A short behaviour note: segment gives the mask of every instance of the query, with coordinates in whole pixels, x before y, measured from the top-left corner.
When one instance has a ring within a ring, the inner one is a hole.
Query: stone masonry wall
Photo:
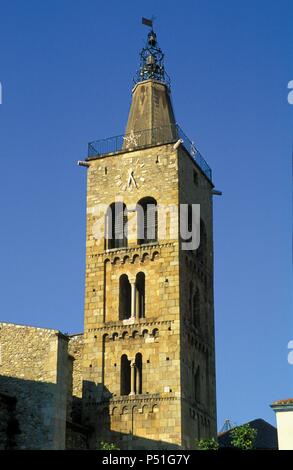
[[[66,450],[84,450],[88,449],[88,440],[89,430],[82,426],[75,423],[69,422],[67,422],[66,439]]]
[[[16,438],[16,447],[22,449],[65,449],[66,410],[68,385],[68,373],[69,362],[67,350],[67,338],[55,330],[44,329],[5,323],[0,323],[0,345],[1,351],[0,374],[0,392],[15,397],[17,401],[16,405],[15,416],[19,424],[19,433]]]
[[[18,421],[15,418],[16,398],[0,393],[0,450],[11,450],[15,448],[15,439],[19,431]]]
[[[131,397],[119,397],[111,399],[108,403],[104,402],[95,408],[97,418],[98,428],[97,432],[94,436],[95,440],[91,440],[92,446],[102,441],[115,442],[119,449],[128,450],[136,449],[155,450],[168,450],[180,448],[180,439],[181,427],[179,418],[181,405],[180,400],[176,394],[168,392],[169,393],[148,394],[144,394]]]
[[[83,355],[84,339],[83,334],[77,334],[69,337],[68,350],[69,355],[73,358],[72,371],[72,385],[69,394],[68,418],[73,422],[77,423],[81,423],[82,400],[83,378],[83,372],[82,367]]]
[[[197,250],[180,250],[180,298],[181,320],[181,361],[182,419],[183,445],[187,448],[193,448],[195,439],[216,436],[215,357],[213,280],[213,225],[212,192],[213,186],[185,151],[181,148],[179,156],[180,188],[180,203],[189,204],[200,204],[200,215],[205,225],[207,238],[204,260],[199,257]],[[197,312],[198,318],[195,324],[193,301],[193,295],[197,289],[199,295]]]
[[[105,250],[104,226],[104,216],[98,213],[98,207],[107,208],[111,203],[119,200],[124,202],[129,210],[129,230],[136,227],[136,215],[135,208],[137,203],[141,198],[150,196],[156,199],[159,206],[166,206],[178,204],[178,186],[177,155],[171,144],[140,151],[111,156],[91,161],[88,171],[87,210],[86,275],[85,314],[85,333],[88,329],[105,322],[118,320],[117,303],[117,290],[119,274],[128,272],[133,275],[141,270],[142,263],[149,263],[148,270],[154,265],[157,274],[155,281],[151,275],[146,276],[146,283],[149,283],[152,296],[146,299],[150,306],[156,305],[156,310],[154,314],[149,310],[149,316],[157,316],[168,312],[168,317],[176,316],[178,312],[178,300],[179,294],[176,275],[178,268],[178,262],[177,255],[178,223],[174,214],[168,214],[166,218],[166,225],[167,237],[159,237],[160,250],[166,250],[159,263],[155,261],[159,247],[145,247],[137,245],[137,230],[133,231],[133,238],[128,238],[128,248],[120,250]],[[167,277],[172,293],[157,291],[162,289]],[[129,175],[132,171],[136,186],[129,182]],[[164,220],[162,211],[159,207],[158,214],[159,222]],[[99,225],[101,229],[101,237],[96,236]],[[169,298],[163,298],[163,294],[169,295]],[[173,230],[170,234],[170,226]]]
[[[85,322],[83,368],[84,374],[83,423],[95,426],[96,432],[90,444],[96,447],[98,440],[118,440],[120,448],[163,448],[181,445],[180,370],[179,256],[178,251],[178,167],[177,152],[172,145],[162,145],[146,149],[92,160],[88,169],[87,216],[86,289],[85,300]],[[96,208],[102,203],[106,209],[111,203],[120,200],[127,206],[129,224],[134,230],[129,238],[127,247],[108,250],[105,244],[103,218],[99,218]],[[145,317],[119,321],[119,279],[122,274],[127,274],[130,281],[134,281],[139,272],[145,273]],[[136,206],[142,197],[152,197],[158,202],[159,241],[145,245],[138,245]],[[142,392],[132,397],[121,395],[121,356],[125,354],[132,363],[139,352],[142,356]],[[95,236],[98,221],[102,224],[101,239]],[[170,211],[164,216],[164,207],[171,207]],[[129,436],[132,432],[134,436],[130,443]],[[166,234],[162,229],[165,224]]]

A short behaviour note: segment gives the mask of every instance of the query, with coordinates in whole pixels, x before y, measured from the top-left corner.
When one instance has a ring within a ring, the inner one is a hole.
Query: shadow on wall
[[[148,438],[147,434],[154,434],[154,430],[155,420],[159,420],[155,413],[150,413],[147,415],[140,410],[143,402],[151,402],[155,403],[156,399],[151,395],[146,394],[136,395],[132,397],[127,396],[121,397],[113,397],[110,391],[101,384],[96,385],[94,382],[84,381],[83,386],[82,420],[83,424],[91,428],[92,432],[89,441],[89,449],[98,449],[102,441],[116,444],[119,449],[124,450],[175,450],[182,449],[181,446],[165,441]],[[139,436],[135,433],[138,428],[140,433],[146,433],[145,437]],[[114,429],[120,428],[120,432]]]
[[[16,437],[20,432],[19,428],[19,424],[16,418],[15,419],[16,399],[6,394],[0,393],[0,450],[5,450],[14,449],[16,445]]]
[[[158,418],[155,413],[146,415],[138,411],[142,400],[151,401],[153,396],[141,395],[131,398],[127,396],[117,400],[127,405],[128,412],[117,413],[113,420],[113,402],[111,393],[100,385],[89,382],[84,382],[84,392],[83,399],[68,396],[67,406],[60,407],[59,394],[60,390],[56,384],[22,379],[8,376],[0,376],[0,450],[35,449],[42,450],[65,449],[99,449],[101,441],[113,442],[122,450],[144,449],[149,450],[173,450],[180,449],[180,446],[159,440],[152,439],[147,437],[148,433],[153,434],[153,426]],[[142,428],[146,437],[135,436],[138,425]]]
[[[80,448],[86,448],[86,430],[80,425],[75,426],[72,422],[67,423],[66,418],[68,414],[67,405],[68,391],[53,383],[35,381],[5,376],[0,376],[0,449],[37,449],[41,450],[52,449],[65,449],[66,443],[66,437],[73,446],[77,441]]]

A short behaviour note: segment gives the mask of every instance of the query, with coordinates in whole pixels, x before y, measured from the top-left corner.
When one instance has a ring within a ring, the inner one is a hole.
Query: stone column
[[[136,394],[140,394],[141,381],[140,372],[139,368],[136,368]]]
[[[135,371],[136,365],[135,367],[135,362],[131,362],[131,390],[129,395],[133,396],[134,394],[135,396]]]
[[[136,316],[136,287],[135,282],[131,282],[131,317],[133,320]]]

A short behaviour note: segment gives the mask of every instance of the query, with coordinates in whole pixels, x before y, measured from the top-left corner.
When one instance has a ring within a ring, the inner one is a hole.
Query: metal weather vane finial
[[[150,19],[143,17],[142,18],[142,24],[143,24],[152,28],[153,28],[153,25],[155,18],[156,17],[152,16],[151,19]]]
[[[157,38],[156,34],[153,29],[153,24],[155,17],[152,17],[152,19],[142,18],[142,24],[151,27],[147,37],[147,41],[145,47],[141,50],[140,55],[140,68],[134,81],[135,83],[146,80],[150,79],[154,79],[166,83],[170,88],[170,81],[169,77],[165,71],[164,64],[164,55],[157,42]]]

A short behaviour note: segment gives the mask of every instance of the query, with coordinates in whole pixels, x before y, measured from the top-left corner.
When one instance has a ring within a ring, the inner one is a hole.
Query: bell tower
[[[195,439],[216,436],[215,366],[213,295],[213,225],[212,204],[213,186],[210,168],[194,145],[176,124],[170,94],[170,83],[164,67],[164,56],[158,45],[152,22],[148,19],[150,28],[146,45],[140,53],[141,64],[132,93],[132,100],[126,130],[123,135],[90,143],[87,161],[87,218],[83,384],[83,422],[94,429],[91,445],[95,449],[100,441],[115,442],[120,449],[194,449]],[[200,205],[200,243],[198,249],[185,249],[181,231],[181,218],[185,212],[191,227],[192,204]]]

